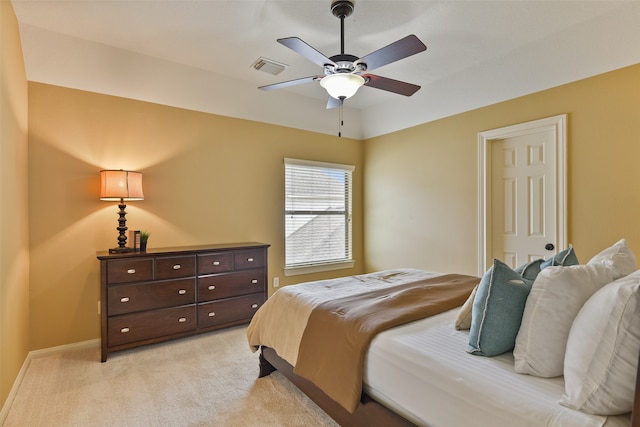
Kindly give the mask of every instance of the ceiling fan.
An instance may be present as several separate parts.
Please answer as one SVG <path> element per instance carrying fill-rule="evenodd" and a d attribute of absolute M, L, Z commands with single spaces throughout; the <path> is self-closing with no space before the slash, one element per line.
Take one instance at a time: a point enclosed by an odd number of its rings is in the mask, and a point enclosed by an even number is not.
<path fill-rule="evenodd" d="M 344 19 L 352 14 L 354 7 L 354 2 L 350 0 L 334 0 L 331 4 L 331 10 L 333 15 L 340 19 L 341 25 L 341 53 L 333 56 L 327 57 L 297 37 L 280 38 L 276 41 L 324 68 L 324 74 L 311 76 L 258 87 L 262 90 L 272 90 L 317 81 L 329 94 L 327 108 L 334 108 L 342 105 L 344 100 L 354 95 L 362 85 L 411 97 L 421 86 L 368 73 L 375 69 L 426 50 L 428 48 L 414 35 L 410 35 L 360 58 L 344 53 Z"/>

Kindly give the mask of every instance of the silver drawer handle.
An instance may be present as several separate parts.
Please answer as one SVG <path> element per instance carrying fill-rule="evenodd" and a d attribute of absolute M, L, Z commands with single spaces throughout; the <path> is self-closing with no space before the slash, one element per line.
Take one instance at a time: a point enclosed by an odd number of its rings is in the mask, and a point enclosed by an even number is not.
<path fill-rule="evenodd" d="M 177 320 L 181 323 L 187 322 L 185 321 L 188 320 L 184 317 L 182 317 Z"/>
<path fill-rule="evenodd" d="M 208 285 L 208 290 L 215 290 L 216 287 L 214 285 L 210 285 L 209 287 Z"/>
<path fill-rule="evenodd" d="M 215 261 L 214 260 L 213 265 L 216 266 L 220 265 L 220 262 L 219 261 Z"/>
<path fill-rule="evenodd" d="M 124 297 L 119 300 L 123 303 L 129 302 L 130 298 L 129 300 L 129 297 Z"/>
<path fill-rule="evenodd" d="M 258 307 L 258 304 L 252 304 L 252 306 L 251 307 L 255 309 L 256 308 Z"/>
<path fill-rule="evenodd" d="M 209 317 L 213 317 L 215 316 L 215 312 L 209 312 L 208 315 Z"/>
<path fill-rule="evenodd" d="M 127 272 L 129 274 L 135 274 L 136 272 L 136 270 L 134 269 L 128 269 Z"/>
<path fill-rule="evenodd" d="M 181 289 L 177 292 L 181 295 L 183 295 L 187 293 L 187 291 L 183 289 Z"/>
<path fill-rule="evenodd" d="M 250 282 L 253 284 L 257 284 L 258 282 L 258 280 L 256 279 L 254 279 Z"/>
<path fill-rule="evenodd" d="M 249 262 L 253 262 L 254 260 L 254 258 L 248 258 L 247 261 Z"/>
<path fill-rule="evenodd" d="M 181 265 L 179 264 L 175 264 L 177 265 L 173 265 L 173 269 L 175 270 L 179 270 L 181 267 Z"/>
<path fill-rule="evenodd" d="M 122 328 L 120 332 L 123 333 L 127 333 L 131 330 L 127 327 L 123 328 Z"/>

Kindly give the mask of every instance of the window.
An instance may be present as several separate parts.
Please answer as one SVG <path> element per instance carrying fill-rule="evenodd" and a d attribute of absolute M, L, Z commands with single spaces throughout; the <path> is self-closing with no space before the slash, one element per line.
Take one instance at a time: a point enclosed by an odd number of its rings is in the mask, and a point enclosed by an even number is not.
<path fill-rule="evenodd" d="M 290 275 L 341 268 L 353 267 L 351 237 L 352 193 L 352 176 L 353 166 L 299 160 L 285 158 L 285 274 Z"/>

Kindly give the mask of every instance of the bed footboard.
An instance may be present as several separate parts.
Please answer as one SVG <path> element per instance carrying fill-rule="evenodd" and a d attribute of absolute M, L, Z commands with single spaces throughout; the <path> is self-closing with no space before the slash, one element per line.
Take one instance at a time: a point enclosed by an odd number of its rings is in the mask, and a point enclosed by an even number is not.
<path fill-rule="evenodd" d="M 266 376 L 277 369 L 331 417 L 342 426 L 355 426 L 368 427 L 374 425 L 382 425 L 392 427 L 415 427 L 415 425 L 375 401 L 364 394 L 357 408 L 354 413 L 350 413 L 328 396 L 311 382 L 295 374 L 291 365 L 279 356 L 272 348 L 262 346 L 260 357 L 260 377 Z"/>

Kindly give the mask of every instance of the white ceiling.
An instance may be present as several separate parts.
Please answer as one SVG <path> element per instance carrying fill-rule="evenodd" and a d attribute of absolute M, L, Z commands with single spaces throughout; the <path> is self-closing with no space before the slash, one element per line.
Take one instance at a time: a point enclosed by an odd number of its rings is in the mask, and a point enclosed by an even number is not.
<path fill-rule="evenodd" d="M 27 72 L 29 80 L 331 134 L 338 132 L 338 110 L 325 110 L 327 95 L 317 83 L 270 91 L 259 91 L 258 86 L 322 73 L 321 68 L 275 41 L 279 38 L 297 36 L 329 57 L 340 52 L 340 21 L 330 13 L 330 0 L 12 0 L 19 22 Z M 415 34 L 429 47 L 427 51 L 375 70 L 375 74 L 420 85 L 422 89 L 410 98 L 364 86 L 345 103 L 343 136 L 368 138 L 581 79 L 640 62 L 640 1 L 599 1 L 577 0 L 445 1 L 357 0 L 354 13 L 345 20 L 345 52 L 361 57 L 409 34 Z M 276 77 L 249 67 L 260 55 L 290 65 Z"/>

